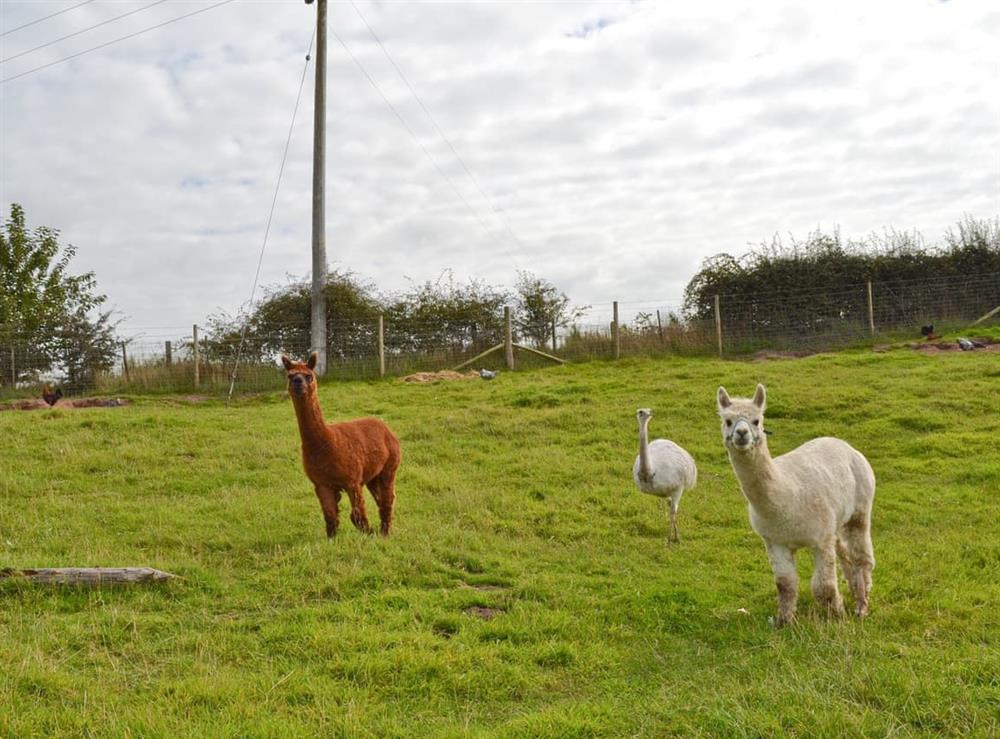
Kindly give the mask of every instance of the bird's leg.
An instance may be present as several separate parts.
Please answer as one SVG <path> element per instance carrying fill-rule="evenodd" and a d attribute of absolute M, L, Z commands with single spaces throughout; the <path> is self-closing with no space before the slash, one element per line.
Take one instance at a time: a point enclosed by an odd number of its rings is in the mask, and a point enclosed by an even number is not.
<path fill-rule="evenodd" d="M 679 536 L 677 526 L 677 518 L 678 502 L 676 498 L 671 498 L 669 501 L 670 536 L 667 542 L 679 543 Z"/>

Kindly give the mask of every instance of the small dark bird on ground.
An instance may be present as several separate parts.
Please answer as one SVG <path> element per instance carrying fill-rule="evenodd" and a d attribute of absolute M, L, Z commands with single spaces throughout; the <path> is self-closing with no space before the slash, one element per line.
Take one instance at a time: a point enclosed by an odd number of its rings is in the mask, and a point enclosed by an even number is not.
<path fill-rule="evenodd" d="M 934 328 L 933 324 L 929 324 L 921 327 L 921 333 L 927 341 L 935 340 L 939 338 L 934 332 Z"/>
<path fill-rule="evenodd" d="M 964 351 L 970 351 L 979 348 L 985 348 L 985 344 L 977 341 L 968 339 L 960 336 L 957 341 L 961 350 Z"/>
<path fill-rule="evenodd" d="M 499 373 L 498 371 L 491 371 L 482 367 L 479 372 L 481 378 L 485 380 L 490 380 L 495 378 Z"/>
<path fill-rule="evenodd" d="M 53 391 L 49 385 L 45 385 L 43 389 L 42 396 L 44 400 L 50 407 L 54 406 L 63 395 L 62 391 L 59 387 Z"/>

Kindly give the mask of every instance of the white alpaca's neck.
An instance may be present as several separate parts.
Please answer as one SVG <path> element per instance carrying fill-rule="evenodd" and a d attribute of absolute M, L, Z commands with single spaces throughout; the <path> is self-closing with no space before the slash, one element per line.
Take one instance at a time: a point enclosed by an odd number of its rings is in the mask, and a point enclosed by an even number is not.
<path fill-rule="evenodd" d="M 640 466 L 639 471 L 641 480 L 648 480 L 652 478 L 648 447 L 648 418 L 639 421 L 639 454 Z"/>
<path fill-rule="evenodd" d="M 766 508 L 773 503 L 777 487 L 778 474 L 767 446 L 766 437 L 762 437 L 756 448 L 748 452 L 728 450 L 730 462 L 739 481 L 744 495 L 755 508 Z"/>

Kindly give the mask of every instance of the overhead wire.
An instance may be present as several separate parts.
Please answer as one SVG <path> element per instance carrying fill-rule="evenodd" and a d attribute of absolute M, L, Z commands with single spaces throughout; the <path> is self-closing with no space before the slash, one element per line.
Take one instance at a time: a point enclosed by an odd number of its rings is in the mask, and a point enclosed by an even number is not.
<path fill-rule="evenodd" d="M 5 36 L 9 34 L 37 24 L 68 12 L 88 4 L 96 0 L 84 0 L 84 1 L 64 9 L 50 14 L 29 22 L 8 30 L 1 32 L 0 36 Z"/>
<path fill-rule="evenodd" d="M 129 16 L 142 12 L 167 1 L 168 0 L 157 0 L 147 5 L 105 20 L 86 28 L 71 33 L 0 60 L 0 64 L 2 64 L 75 37 L 117 21 Z"/>
<path fill-rule="evenodd" d="M 275 210 L 283 174 L 287 160 L 295 124 L 311 56 L 316 33 L 314 28 L 309 44 L 304 66 L 281 161 L 278 173 L 271 205 L 266 225 L 250 296 L 247 303 L 248 307 L 252 308 L 259 281 L 264 256 Z M 234 362 L 227 399 L 228 404 L 231 400 L 236 381 L 238 368 L 246 341 L 246 337 L 249 321 L 244 321 L 241 329 L 240 342 Z"/>
<path fill-rule="evenodd" d="M 211 5 L 182 15 L 126 35 L 39 66 L 0 80 L 0 84 L 5 84 L 12 81 L 104 48 L 180 21 L 231 3 L 236 0 L 222 0 Z"/>
<path fill-rule="evenodd" d="M 487 194 L 477 178 L 423 101 L 400 67 L 396 62 L 354 0 L 350 0 L 350 4 L 366 27 L 373 39 L 404 83 L 441 138 L 449 148 L 480 194 L 489 206 L 491 210 L 503 224 L 504 228 L 516 244 L 522 249 L 526 247 L 512 229 L 502 210 L 496 207 L 491 197 Z"/>
<path fill-rule="evenodd" d="M 508 259 L 515 265 L 516 261 L 507 249 L 506 245 L 490 228 L 468 200 L 461 192 L 453 180 L 442 168 L 430 152 L 385 93 L 346 43 L 336 32 L 331 30 L 330 32 L 341 45 L 371 85 L 375 89 L 403 127 L 423 152 L 427 158 L 442 177 L 449 185 L 456 195 L 482 227 L 485 233 L 499 244 L 504 250 Z"/>

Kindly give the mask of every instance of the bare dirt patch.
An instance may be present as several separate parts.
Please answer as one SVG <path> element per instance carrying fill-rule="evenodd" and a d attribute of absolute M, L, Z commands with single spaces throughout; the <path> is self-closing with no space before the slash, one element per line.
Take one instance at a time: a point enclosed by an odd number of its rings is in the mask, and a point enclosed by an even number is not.
<path fill-rule="evenodd" d="M 131 400 L 119 398 L 100 398 L 90 397 L 88 398 L 62 398 L 53 408 L 58 409 L 93 408 L 113 408 L 126 406 L 131 404 Z M 46 410 L 50 408 L 43 399 L 32 399 L 14 400 L 0 403 L 0 411 L 23 410 L 27 411 L 36 410 Z"/>
<path fill-rule="evenodd" d="M 451 370 L 442 370 L 435 372 L 418 372 L 401 378 L 401 382 L 414 383 L 428 383 L 440 381 L 453 381 L 475 379 L 479 379 L 479 374 L 474 370 L 470 370 L 464 373 Z"/>
<path fill-rule="evenodd" d="M 760 350 L 753 355 L 753 361 L 764 361 L 778 359 L 796 359 L 810 356 L 819 352 L 811 351 L 784 351 Z"/>
<path fill-rule="evenodd" d="M 483 620 L 490 620 L 503 613 L 503 609 L 478 606 L 473 606 L 463 610 L 466 615 L 474 616 Z"/>
<path fill-rule="evenodd" d="M 936 354 L 944 352 L 955 352 L 962 351 L 956 341 L 939 341 L 935 342 L 917 342 L 904 345 L 925 354 Z M 977 352 L 1000 352 L 1000 344 L 994 339 L 990 337 L 979 337 L 972 336 L 966 337 L 985 346 L 976 348 L 970 351 Z"/>

